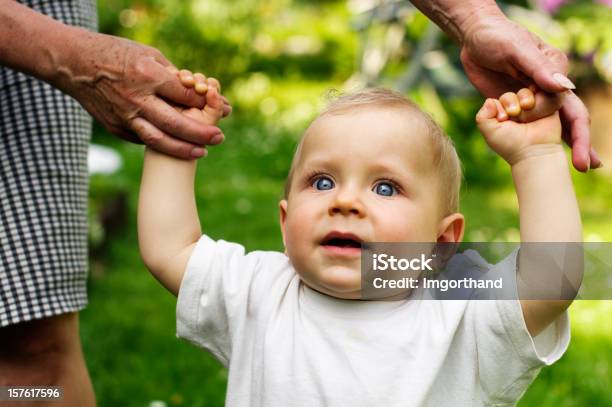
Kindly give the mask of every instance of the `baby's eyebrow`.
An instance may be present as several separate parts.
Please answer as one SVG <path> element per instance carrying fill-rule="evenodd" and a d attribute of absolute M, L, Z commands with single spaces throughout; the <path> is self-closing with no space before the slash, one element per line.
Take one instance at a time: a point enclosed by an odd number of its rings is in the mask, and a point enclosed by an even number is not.
<path fill-rule="evenodd" d="M 336 160 L 320 159 L 312 159 L 305 162 L 300 165 L 300 169 L 304 171 L 308 172 L 316 170 L 328 171 L 333 172 L 338 170 L 338 165 Z"/>
<path fill-rule="evenodd" d="M 402 165 L 391 164 L 385 163 L 374 163 L 367 169 L 373 173 L 385 175 L 398 177 L 402 180 L 410 184 L 411 184 L 415 176 L 416 175 L 408 170 Z"/>

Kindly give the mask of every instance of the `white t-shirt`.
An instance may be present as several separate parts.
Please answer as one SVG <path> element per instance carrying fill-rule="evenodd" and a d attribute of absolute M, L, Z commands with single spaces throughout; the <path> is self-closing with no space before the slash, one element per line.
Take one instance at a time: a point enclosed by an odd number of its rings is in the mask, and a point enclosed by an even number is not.
<path fill-rule="evenodd" d="M 342 300 L 319 293 L 302 283 L 286 255 L 278 252 L 255 251 L 247 254 L 241 245 L 203 236 L 194 250 L 181 285 L 177 305 L 177 335 L 212 352 L 229 370 L 226 405 L 231 406 L 429 406 L 449 406 L 514 405 L 544 365 L 552 364 L 561 357 L 569 343 L 568 314 L 564 314 L 533 340 L 525 327 L 519 302 L 515 300 L 480 300 L 446 301 L 434 300 L 370 301 Z M 515 255 L 494 266 L 515 270 Z M 482 269 L 484 260 L 458 254 Z"/>

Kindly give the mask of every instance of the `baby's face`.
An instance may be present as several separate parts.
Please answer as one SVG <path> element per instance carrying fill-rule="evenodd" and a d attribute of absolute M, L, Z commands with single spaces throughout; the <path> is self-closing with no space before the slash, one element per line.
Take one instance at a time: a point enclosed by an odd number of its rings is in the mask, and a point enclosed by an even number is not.
<path fill-rule="evenodd" d="M 438 182 L 431 165 L 431 148 L 425 125 L 414 115 L 404 110 L 389 108 L 357 108 L 350 112 L 324 116 L 313 123 L 307 132 L 296 164 L 288 199 L 281 201 L 281 226 L 287 254 L 304 282 L 318 291 L 340 298 L 359 298 L 361 282 L 359 242 L 435 242 L 439 236 L 440 218 Z"/>

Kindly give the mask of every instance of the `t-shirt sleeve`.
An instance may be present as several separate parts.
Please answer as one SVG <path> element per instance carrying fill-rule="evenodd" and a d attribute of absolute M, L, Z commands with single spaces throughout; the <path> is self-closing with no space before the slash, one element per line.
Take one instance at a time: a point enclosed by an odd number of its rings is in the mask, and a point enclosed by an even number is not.
<path fill-rule="evenodd" d="M 228 366 L 231 355 L 231 342 L 236 330 L 245 323 L 249 306 L 254 295 L 253 282 L 260 268 L 260 261 L 264 252 L 254 252 L 246 254 L 243 246 L 221 240 L 215 241 L 206 236 L 202 236 L 196 246 L 188 263 L 180 288 L 177 303 L 177 337 L 183 338 L 196 345 L 205 348 L 215 355 L 224 365 Z"/>
<path fill-rule="evenodd" d="M 485 391 L 489 390 L 497 396 L 496 402 L 502 403 L 508 400 L 517 400 L 525 388 L 537 375 L 541 366 L 553 364 L 563 355 L 569 344 L 570 337 L 569 320 L 567 311 L 562 314 L 542 332 L 535 337 L 530 336 L 525 323 L 520 302 L 517 295 L 516 299 L 492 300 L 471 300 L 467 311 L 472 314 L 475 333 L 480 381 Z M 489 272 L 504 276 L 504 282 L 516 280 L 516 266 L 517 250 L 492 268 Z"/>

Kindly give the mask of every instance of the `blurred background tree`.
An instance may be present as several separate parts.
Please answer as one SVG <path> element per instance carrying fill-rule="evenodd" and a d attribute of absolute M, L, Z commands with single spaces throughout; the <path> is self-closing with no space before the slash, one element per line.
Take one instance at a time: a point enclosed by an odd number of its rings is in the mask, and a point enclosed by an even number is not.
<path fill-rule="evenodd" d="M 466 173 L 461 207 L 468 220 L 467 241 L 518 241 L 517 208 L 507 165 L 490 151 L 475 128 L 474 115 L 483 100 L 466 80 L 458 59 L 459 49 L 407 1 L 345 0 L 308 1 L 304 0 L 108 0 L 99 2 L 100 31 L 129 38 L 159 48 L 178 68 L 186 68 L 219 78 L 235 112 L 221 124 L 228 139 L 221 147 L 212 148 L 210 157 L 200 163 L 196 190 L 204 229 L 210 236 L 239 242 L 249 249 L 282 250 L 276 210 L 296 141 L 330 94 L 330 89 L 343 90 L 366 84 L 380 84 L 404 91 L 440 122 L 457 145 Z M 91 259 L 90 306 L 82 315 L 83 342 L 100 405 L 215 406 L 223 404 L 227 372 L 209 355 L 174 339 L 174 299 L 151 278 L 139 259 L 135 229 L 135 211 L 143 147 L 117 141 L 96 125 L 92 141 L 116 149 L 123 159 L 123 167 L 113 174 L 91 175 Z M 586 175 L 573 173 L 584 222 L 586 241 L 612 241 L 612 180 L 612 134 L 612 9 L 610 0 L 590 1 L 537 0 L 499 3 L 509 16 L 567 53 L 571 60 L 570 77 L 577 83 L 580 96 L 587 102 L 593 119 L 593 142 L 608 167 Z M 573 341 L 566 356 L 552 368 L 545 369 L 526 395 L 521 405 L 612 405 L 612 329 L 607 319 L 612 309 L 610 302 L 579 301 L 572 307 Z"/>

